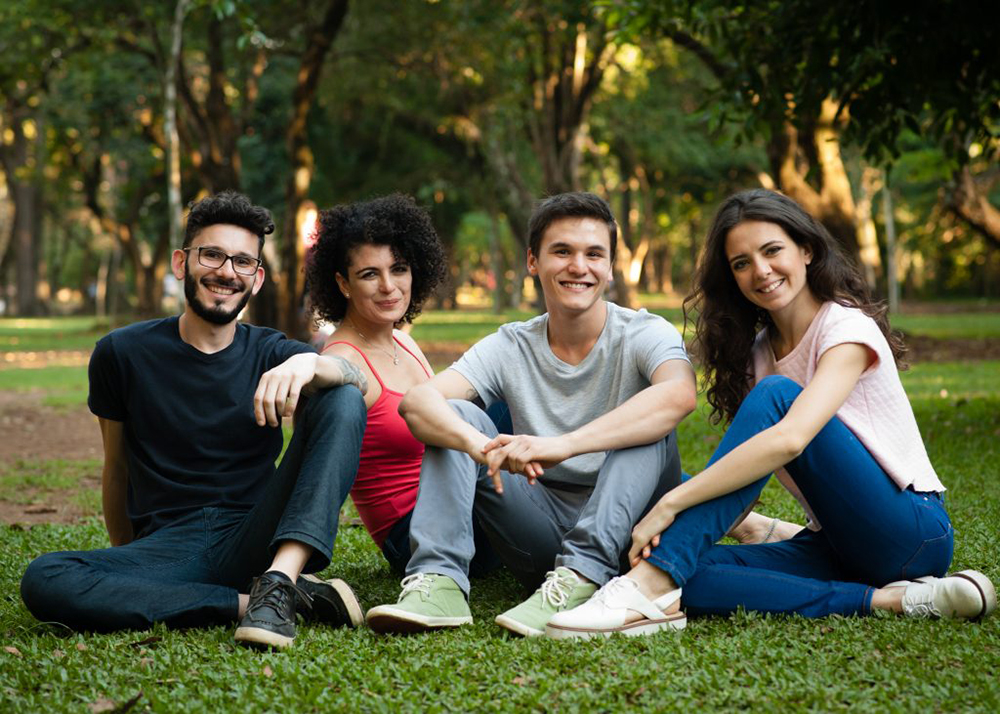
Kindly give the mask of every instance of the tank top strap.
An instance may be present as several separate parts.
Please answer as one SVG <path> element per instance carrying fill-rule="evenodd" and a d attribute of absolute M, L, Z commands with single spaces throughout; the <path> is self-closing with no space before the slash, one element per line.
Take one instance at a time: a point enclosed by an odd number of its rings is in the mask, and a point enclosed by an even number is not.
<path fill-rule="evenodd" d="M 429 378 L 434 377 L 427 369 L 423 362 L 411 351 L 394 335 L 393 338 L 398 345 L 400 347 L 414 358 L 418 363 Z"/>
<path fill-rule="evenodd" d="M 366 355 L 365 352 L 355 345 L 346 341 L 334 341 L 325 346 L 321 352 L 325 352 L 330 347 L 334 345 L 341 344 L 347 345 L 359 353 L 365 361 L 372 373 L 375 377 L 384 393 L 386 388 L 377 371 Z"/>

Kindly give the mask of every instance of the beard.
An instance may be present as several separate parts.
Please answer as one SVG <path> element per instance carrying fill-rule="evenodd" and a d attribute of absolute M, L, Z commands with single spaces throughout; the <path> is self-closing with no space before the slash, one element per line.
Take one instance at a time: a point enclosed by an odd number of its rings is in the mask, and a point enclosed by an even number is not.
<path fill-rule="evenodd" d="M 209 323 L 217 325 L 227 325 L 237 318 L 252 296 L 252 292 L 239 280 L 229 281 L 218 279 L 214 280 L 213 284 L 234 289 L 243 292 L 243 296 L 235 307 L 230 310 L 217 306 L 206 305 L 198 296 L 197 292 L 198 282 L 192 277 L 185 264 L 184 291 L 186 300 L 195 314 Z"/>

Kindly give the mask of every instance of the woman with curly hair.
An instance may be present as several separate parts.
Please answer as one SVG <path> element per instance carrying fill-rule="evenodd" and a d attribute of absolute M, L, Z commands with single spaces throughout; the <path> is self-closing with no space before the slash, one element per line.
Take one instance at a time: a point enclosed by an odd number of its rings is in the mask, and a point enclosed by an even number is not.
<path fill-rule="evenodd" d="M 832 614 L 865 616 L 877 608 L 916 617 L 982 618 L 996 607 L 995 589 L 985 574 L 969 570 L 944 577 L 952 559 L 953 531 L 945 509 L 942 485 L 931 464 L 897 373 L 904 347 L 889 328 L 885 307 L 873 303 L 863 280 L 825 229 L 795 203 L 777 192 L 760 189 L 736 193 L 721 206 L 710 231 L 687 307 L 698 308 L 697 327 L 714 421 L 725 419 L 730 427 L 705 470 L 666 494 L 633 529 L 632 571 L 608 583 L 585 604 L 553 618 L 546 633 L 561 639 L 619 632 L 636 635 L 685 626 L 680 595 L 690 614 L 726 614 L 738 609 L 819 617 Z M 788 541 L 755 545 L 713 545 L 735 519 L 755 501 L 773 471 L 810 516 L 810 526 Z"/>
<path fill-rule="evenodd" d="M 309 294 L 316 318 L 338 325 L 321 351 L 345 358 L 363 370 L 370 386 L 365 397 L 368 415 L 359 468 L 350 494 L 364 525 L 393 568 L 402 574 L 409 556 L 409 520 L 415 503 L 424 445 L 413 437 L 397 410 L 407 389 L 429 379 L 434 372 L 414 339 L 398 328 L 418 316 L 424 303 L 446 276 L 446 255 L 428 214 L 408 196 L 397 194 L 337 207 L 320 212 L 315 243 L 306 266 Z"/>

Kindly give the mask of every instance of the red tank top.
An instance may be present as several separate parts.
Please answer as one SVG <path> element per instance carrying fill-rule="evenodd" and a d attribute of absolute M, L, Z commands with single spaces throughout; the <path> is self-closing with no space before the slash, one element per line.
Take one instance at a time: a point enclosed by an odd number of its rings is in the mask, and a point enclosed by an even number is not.
<path fill-rule="evenodd" d="M 366 427 L 363 439 L 357 476 L 351 491 L 351 497 L 366 528 L 377 545 L 381 546 L 394 524 L 414 508 L 425 445 L 414 437 L 397 411 L 403 394 L 387 388 L 372 364 L 361 349 L 345 340 L 328 344 L 323 351 L 335 344 L 344 344 L 359 352 L 382 388 L 380 396 L 368 410 Z M 416 356 L 394 337 L 399 347 L 416 359 L 428 376 L 432 376 Z"/>

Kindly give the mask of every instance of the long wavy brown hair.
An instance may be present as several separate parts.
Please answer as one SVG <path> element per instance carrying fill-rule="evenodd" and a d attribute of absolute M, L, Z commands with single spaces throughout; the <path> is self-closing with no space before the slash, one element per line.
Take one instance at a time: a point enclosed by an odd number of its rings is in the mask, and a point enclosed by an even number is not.
<path fill-rule="evenodd" d="M 866 283 L 855 266 L 824 227 L 791 199 L 777 192 L 764 189 L 752 189 L 732 195 L 719 208 L 707 237 L 695 275 L 692 292 L 684 299 L 684 323 L 696 312 L 696 341 L 704 369 L 707 399 L 712 408 L 710 420 L 714 423 L 731 421 L 750 388 L 752 377 L 752 348 L 758 331 L 774 328 L 769 313 L 750 302 L 741 292 L 734 278 L 725 250 L 726 239 L 730 230 L 743 221 L 762 221 L 778 225 L 798 245 L 811 250 L 812 260 L 806 269 L 807 285 L 819 302 L 834 301 L 844 306 L 858 308 L 875 321 L 888 342 L 898 368 L 905 369 L 903 358 L 905 351 L 901 336 L 890 329 L 885 303 L 873 301 Z"/>

